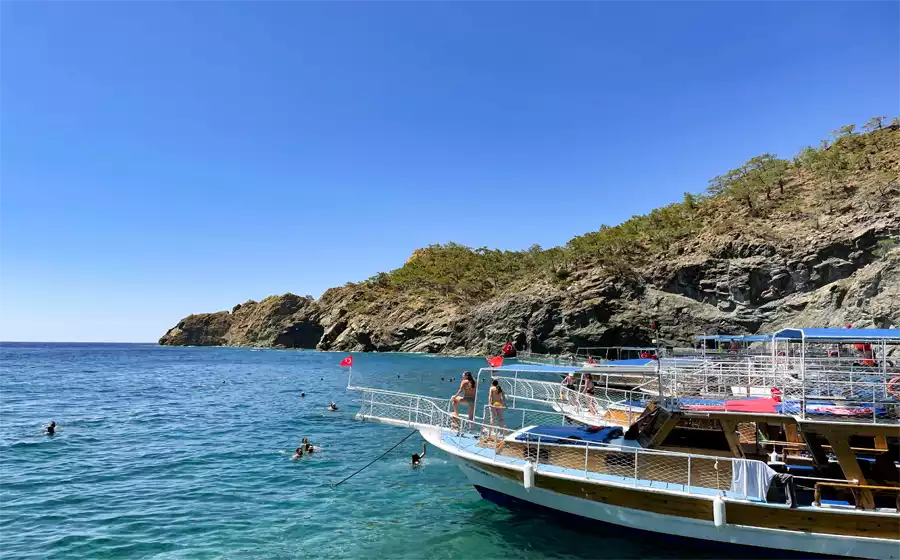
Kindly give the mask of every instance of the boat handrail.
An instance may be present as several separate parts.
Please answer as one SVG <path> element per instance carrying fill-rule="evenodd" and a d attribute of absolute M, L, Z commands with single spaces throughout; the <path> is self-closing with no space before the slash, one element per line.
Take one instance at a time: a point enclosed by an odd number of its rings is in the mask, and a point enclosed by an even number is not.
<path fill-rule="evenodd" d="M 356 387 L 362 394 L 362 405 L 357 417 L 420 429 L 431 427 L 441 429 L 444 437 L 461 452 L 474 453 L 466 447 L 474 446 L 480 449 L 493 449 L 495 463 L 502 456 L 530 461 L 539 471 L 543 464 L 552 469 L 545 471 L 595 481 L 597 475 L 611 475 L 613 483 L 641 485 L 652 489 L 656 483 L 663 483 L 666 490 L 689 494 L 706 493 L 712 488 L 731 498 L 760 499 L 735 489 L 732 483 L 732 466 L 735 461 L 749 461 L 766 464 L 762 461 L 705 454 L 643 448 L 637 445 L 623 445 L 621 441 L 599 442 L 540 432 L 541 424 L 529 420 L 528 415 L 552 416 L 558 423 L 565 423 L 565 415 L 530 409 L 507 408 L 506 413 L 522 413 L 522 422 L 509 422 L 503 427 L 491 422 L 455 416 L 438 405 L 433 398 L 381 389 Z M 813 481 L 817 484 L 845 484 L 868 490 L 856 481 L 794 475 L 796 479 Z M 474 433 L 479 439 L 471 440 L 464 449 L 462 443 L 464 433 Z M 491 405 L 484 405 L 482 420 L 486 420 Z M 511 449 L 520 451 L 510 451 L 510 444 L 521 444 Z"/>
<path fill-rule="evenodd" d="M 503 430 L 497 426 L 489 423 L 454 416 L 448 412 L 436 406 L 432 397 L 361 387 L 353 388 L 363 393 L 361 400 L 363 406 L 357 416 L 364 417 L 370 417 L 365 413 L 365 407 L 367 403 L 405 410 L 416 410 L 416 406 L 393 403 L 366 401 L 365 393 L 392 396 L 415 397 L 417 406 L 423 402 L 434 407 L 433 413 L 439 413 L 447 422 L 445 426 L 442 422 L 435 423 L 409 422 L 411 426 L 416 425 L 438 427 L 447 427 L 458 422 L 460 426 L 471 426 L 485 429 Z M 662 455 L 669 457 L 674 457 L 704 459 L 719 461 L 736 461 L 736 458 L 665 450 L 649 449 L 638 447 L 624 447 L 620 445 L 561 437 L 553 434 L 542 434 L 538 432 L 529 432 L 534 436 L 548 438 L 558 441 L 562 441 L 580 447 L 586 446 L 593 449 L 603 449 L 620 452 Z M 562 420 L 565 415 L 560 413 L 530 409 L 507 408 L 506 411 L 528 412 L 554 416 Z M 384 419 L 403 421 L 402 417 L 392 418 L 384 416 Z M 506 429 L 507 433 L 512 433 L 522 428 Z M 419 405 L 418 412 L 428 412 Z M 483 409 L 488 409 L 491 405 L 485 405 Z M 376 419 L 376 415 L 371 418 Z"/>

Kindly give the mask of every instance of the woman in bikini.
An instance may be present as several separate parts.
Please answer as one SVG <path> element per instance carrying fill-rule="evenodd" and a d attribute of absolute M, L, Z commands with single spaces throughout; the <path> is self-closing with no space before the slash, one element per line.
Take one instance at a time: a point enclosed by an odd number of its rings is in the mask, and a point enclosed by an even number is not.
<path fill-rule="evenodd" d="M 595 386 L 591 374 L 585 374 L 584 379 L 584 391 L 588 405 L 591 414 L 597 414 L 597 412 L 593 396 L 595 391 Z"/>
<path fill-rule="evenodd" d="M 476 383 L 472 375 L 469 371 L 465 371 L 462 375 L 462 380 L 459 388 L 456 394 L 450 399 L 454 410 L 454 416 L 459 417 L 459 403 L 461 402 L 467 405 L 468 419 L 472 422 L 474 415 L 474 405 L 476 390 Z"/>
<path fill-rule="evenodd" d="M 503 415 L 503 410 L 507 407 L 506 405 L 505 394 L 499 384 L 498 380 L 494 379 L 491 384 L 492 385 L 489 392 L 489 396 L 491 423 L 494 426 L 494 415 L 496 413 L 501 429 L 506 430 Z"/>

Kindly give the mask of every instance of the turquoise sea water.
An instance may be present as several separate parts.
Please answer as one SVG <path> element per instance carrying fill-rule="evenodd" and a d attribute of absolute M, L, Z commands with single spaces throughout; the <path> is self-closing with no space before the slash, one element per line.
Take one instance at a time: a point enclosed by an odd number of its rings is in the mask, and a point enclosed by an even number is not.
<path fill-rule="evenodd" d="M 403 437 L 409 430 L 353 420 L 357 405 L 346 390 L 347 376 L 336 364 L 345 354 L 222 348 L 167 348 L 150 345 L 3 343 L 0 347 L 0 558 L 533 558 L 653 558 L 696 557 L 706 551 L 640 538 L 613 529 L 572 527 L 555 519 L 509 511 L 481 499 L 456 466 L 437 450 L 429 450 L 424 468 L 411 469 L 408 458 L 422 442 L 417 434 L 369 469 L 335 489 L 329 486 L 365 464 Z M 445 397 L 455 392 L 461 370 L 482 367 L 484 360 L 395 354 L 356 354 L 353 383 Z M 304 435 L 321 448 L 321 452 L 294 462 L 290 456 Z M 53 419 L 63 428 L 53 437 L 44 436 L 41 429 Z M 325 410 L 331 399 L 341 407 L 338 414 Z"/>

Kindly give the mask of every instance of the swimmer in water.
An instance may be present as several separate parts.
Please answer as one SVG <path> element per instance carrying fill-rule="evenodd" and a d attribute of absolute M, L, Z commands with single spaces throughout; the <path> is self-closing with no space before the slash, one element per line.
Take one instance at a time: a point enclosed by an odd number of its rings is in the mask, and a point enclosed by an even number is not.
<path fill-rule="evenodd" d="M 333 402 L 331 402 L 329 406 L 329 410 L 333 411 L 337 411 L 339 410 L 335 403 Z"/>
<path fill-rule="evenodd" d="M 56 428 L 57 427 L 55 421 L 51 421 L 51 423 L 47 426 L 46 430 L 46 434 L 51 436 L 55 434 Z"/>
<path fill-rule="evenodd" d="M 305 397 L 305 392 L 301 392 L 301 396 L 300 394 L 301 397 Z"/>
<path fill-rule="evenodd" d="M 316 451 L 316 449 L 313 445 L 309 443 L 308 438 L 304 437 L 302 440 L 302 444 L 304 449 L 307 453 L 307 454 L 311 454 Z"/>
<path fill-rule="evenodd" d="M 426 444 L 424 441 L 422 444 L 422 450 L 421 454 L 413 453 L 411 459 L 411 466 L 416 467 L 420 466 L 421 460 L 425 457 L 426 453 Z"/>
<path fill-rule="evenodd" d="M 303 454 L 303 447 L 301 446 L 297 448 L 296 447 L 295 453 L 292 458 L 295 460 L 302 458 Z"/>

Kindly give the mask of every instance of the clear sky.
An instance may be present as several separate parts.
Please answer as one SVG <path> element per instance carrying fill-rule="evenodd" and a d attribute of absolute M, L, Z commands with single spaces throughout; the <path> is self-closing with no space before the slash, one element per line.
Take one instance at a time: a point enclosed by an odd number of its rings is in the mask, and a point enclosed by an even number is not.
<path fill-rule="evenodd" d="M 415 248 L 441 241 L 519 250 L 537 242 L 547 247 L 704 189 L 709 178 L 765 151 L 789 156 L 847 122 L 863 123 L 871 115 L 898 115 L 899 11 L 897 2 L 548 3 L 76 2 L 2 2 L 0 20 L 0 340 L 154 341 L 185 314 L 230 308 L 235 303 L 288 291 L 318 296 L 324 289 L 398 267 Z"/>

